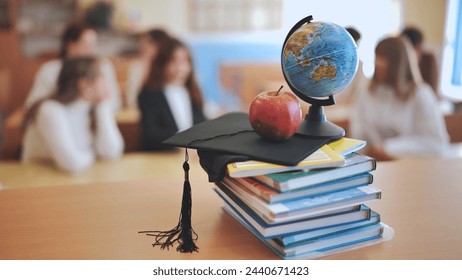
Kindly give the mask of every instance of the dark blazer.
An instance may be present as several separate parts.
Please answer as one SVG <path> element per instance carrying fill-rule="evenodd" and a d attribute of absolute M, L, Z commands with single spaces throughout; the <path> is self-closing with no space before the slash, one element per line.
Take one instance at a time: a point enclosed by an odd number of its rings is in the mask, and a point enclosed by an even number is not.
<path fill-rule="evenodd" d="M 161 143 L 178 132 L 178 128 L 169 105 L 165 97 L 163 92 L 155 92 L 143 89 L 138 96 L 138 106 L 140 110 L 141 116 L 142 142 L 142 150 L 166 150 L 174 148 Z M 197 124 L 205 120 L 205 117 L 202 111 L 193 104 L 192 103 L 193 121 L 193 125 Z"/>

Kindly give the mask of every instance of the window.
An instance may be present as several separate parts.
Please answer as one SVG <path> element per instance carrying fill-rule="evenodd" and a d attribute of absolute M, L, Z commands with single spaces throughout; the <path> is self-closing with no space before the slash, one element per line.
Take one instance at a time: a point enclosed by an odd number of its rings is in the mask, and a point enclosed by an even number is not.
<path fill-rule="evenodd" d="M 454 54 L 455 52 L 454 59 L 453 72 L 451 80 L 454 85 L 461 86 L 462 84 L 461 79 L 462 81 L 462 9 L 461 5 L 462 1 L 459 0 L 459 7 L 457 10 L 456 26 L 456 31 L 454 45 Z"/>
<path fill-rule="evenodd" d="M 443 52 L 441 88 L 444 95 L 452 99 L 461 100 L 462 98 L 462 0 L 449 0 L 447 8 L 447 17 L 445 35 L 445 44 Z"/>
<path fill-rule="evenodd" d="M 275 30 L 282 27 L 282 0 L 192 0 L 188 2 L 189 6 L 189 24 L 191 32 L 212 32 L 235 31 Z"/>

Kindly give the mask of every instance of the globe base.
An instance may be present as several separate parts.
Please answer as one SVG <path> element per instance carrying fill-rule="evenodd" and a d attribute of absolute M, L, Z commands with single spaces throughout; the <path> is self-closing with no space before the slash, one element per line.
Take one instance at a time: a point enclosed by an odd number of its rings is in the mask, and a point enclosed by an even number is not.
<path fill-rule="evenodd" d="M 315 122 L 306 120 L 302 122 L 297 134 L 299 134 L 311 137 L 319 138 L 323 138 L 333 140 L 339 139 L 345 136 L 345 131 L 343 128 L 328 121 L 322 122 Z"/>
<path fill-rule="evenodd" d="M 299 134 L 311 137 L 328 139 L 333 140 L 339 139 L 345 136 L 345 130 L 341 127 L 329 121 L 327 121 L 324 112 L 323 107 L 315 104 L 313 104 L 310 109 L 304 120 L 301 124 L 297 134 Z"/>

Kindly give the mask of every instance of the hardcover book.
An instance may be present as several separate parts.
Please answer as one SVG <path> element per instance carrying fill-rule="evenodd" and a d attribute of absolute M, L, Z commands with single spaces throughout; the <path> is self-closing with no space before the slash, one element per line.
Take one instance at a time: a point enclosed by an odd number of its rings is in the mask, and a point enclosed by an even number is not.
<path fill-rule="evenodd" d="M 278 165 L 266 162 L 250 160 L 246 161 L 229 163 L 227 166 L 227 174 L 231 177 L 237 178 L 254 176 L 275 173 L 297 170 L 307 170 L 331 167 L 343 166 L 345 163 L 344 157 L 352 153 L 361 149 L 366 145 L 366 141 L 343 137 L 340 139 L 326 144 L 295 166 Z"/>
<path fill-rule="evenodd" d="M 250 160 L 249 161 L 237 162 L 231 163 L 227 165 L 227 174 L 231 177 L 237 178 L 254 176 L 273 173 L 277 173 L 296 170 L 304 170 L 304 171 L 321 168 L 343 166 L 345 163 L 345 159 L 327 145 L 325 145 L 310 155 L 295 166 L 279 165 L 266 162 Z"/>
<path fill-rule="evenodd" d="M 243 203 L 229 196 L 219 189 L 215 189 L 216 192 L 225 202 L 224 208 L 230 208 L 234 211 L 255 231 L 265 238 L 272 238 L 286 236 L 290 236 L 297 233 L 302 233 L 311 230 L 327 228 L 340 225 L 344 225 L 355 222 L 369 220 L 372 211 L 364 205 L 358 205 L 338 210 L 334 212 L 317 216 L 286 222 L 276 223 L 270 224 L 268 223 Z"/>
<path fill-rule="evenodd" d="M 293 257 L 315 251 L 338 246 L 346 244 L 379 238 L 382 236 L 383 232 L 384 224 L 380 223 L 376 223 L 374 224 L 360 228 L 347 230 L 343 232 L 329 235 L 313 240 L 298 244 L 294 246 L 286 247 L 280 245 L 272 239 L 266 239 L 265 241 L 283 257 Z"/>
<path fill-rule="evenodd" d="M 249 192 L 243 192 L 232 186 L 228 186 L 222 182 L 215 184 L 224 192 L 231 196 L 235 197 L 244 203 L 256 213 L 269 223 L 273 223 L 293 220 L 320 215 L 329 211 L 333 211 L 347 207 L 358 205 L 363 203 L 381 198 L 381 191 L 371 185 L 363 186 L 316 196 L 304 197 L 299 199 L 269 204 L 263 201 L 255 195 Z"/>
<path fill-rule="evenodd" d="M 344 157 L 354 152 L 356 152 L 360 150 L 366 146 L 366 141 L 362 140 L 344 137 L 329 143 L 329 147 L 339 154 Z"/>
<path fill-rule="evenodd" d="M 282 192 L 301 188 L 347 177 L 367 172 L 370 172 L 376 169 L 376 163 L 375 159 L 367 156 L 355 153 L 353 153 L 346 157 L 346 162 L 345 166 L 340 167 L 316 170 L 304 171 L 289 172 L 269 174 L 257 176 L 254 177 L 255 179 L 277 189 Z"/>
<path fill-rule="evenodd" d="M 276 242 L 274 239 L 264 238 L 257 232 L 231 208 L 224 208 L 227 212 L 242 224 L 269 248 L 278 254 L 282 259 L 314 259 L 338 253 L 346 252 L 381 243 L 392 239 L 394 234 L 393 229 L 384 223 L 377 223 L 358 229 L 353 230 L 350 232 L 347 231 L 342 234 L 331 235 L 331 236 L 319 239 L 315 242 L 304 244 L 287 249 Z"/>
<path fill-rule="evenodd" d="M 278 243 L 283 246 L 287 247 L 294 246 L 301 243 L 311 241 L 330 235 L 335 234 L 339 234 L 347 230 L 357 229 L 374 224 L 381 222 L 381 218 L 380 214 L 374 211 L 370 210 L 370 218 L 350 223 L 343 224 L 339 224 L 331 227 L 315 229 L 299 233 L 281 237 L 273 239 Z M 362 207 L 368 207 L 363 205 Z"/>
<path fill-rule="evenodd" d="M 281 192 L 251 177 L 235 178 L 225 177 L 222 182 L 228 183 L 232 182 L 238 186 L 254 193 L 269 204 L 273 203 L 296 199 L 302 197 L 317 195 L 350 188 L 372 184 L 373 180 L 373 175 L 370 173 L 363 173 L 357 175 L 323 183 L 313 185 L 291 191 Z"/>

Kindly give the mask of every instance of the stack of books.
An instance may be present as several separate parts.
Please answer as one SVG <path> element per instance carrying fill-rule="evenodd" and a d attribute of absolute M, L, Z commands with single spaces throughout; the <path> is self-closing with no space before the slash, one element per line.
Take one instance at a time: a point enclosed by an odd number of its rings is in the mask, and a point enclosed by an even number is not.
<path fill-rule="evenodd" d="M 381 215 L 364 204 L 381 198 L 381 191 L 372 185 L 373 178 L 372 171 L 376 169 L 376 160 L 356 152 L 367 144 L 363 141 L 349 138 L 343 138 L 324 146 L 296 166 L 285 166 L 255 161 L 238 162 L 227 165 L 227 174 L 222 181 L 216 183 L 215 192 L 225 201 L 223 208 L 269 247 L 285 259 L 311 259 L 379 243 L 392 237 L 394 231 L 381 221 Z"/>

